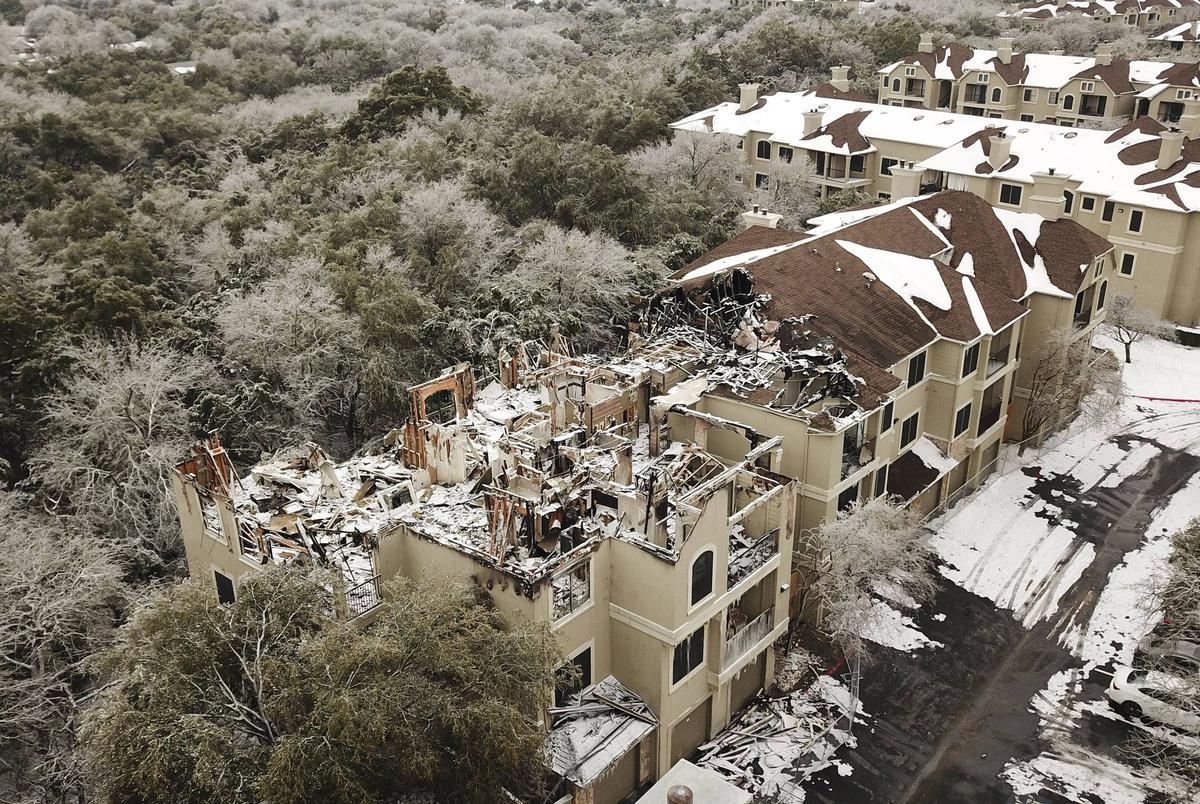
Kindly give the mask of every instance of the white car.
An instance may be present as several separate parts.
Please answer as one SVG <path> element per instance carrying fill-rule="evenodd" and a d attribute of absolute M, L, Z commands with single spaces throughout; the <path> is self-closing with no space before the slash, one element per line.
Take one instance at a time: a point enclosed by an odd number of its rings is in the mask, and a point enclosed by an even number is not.
<path fill-rule="evenodd" d="M 1163 673 L 1140 671 L 1127 667 L 1118 667 L 1106 694 L 1116 709 L 1130 719 L 1147 718 L 1154 721 L 1189 733 L 1200 734 L 1200 712 L 1194 699 L 1185 696 L 1186 684 L 1179 679 Z"/>

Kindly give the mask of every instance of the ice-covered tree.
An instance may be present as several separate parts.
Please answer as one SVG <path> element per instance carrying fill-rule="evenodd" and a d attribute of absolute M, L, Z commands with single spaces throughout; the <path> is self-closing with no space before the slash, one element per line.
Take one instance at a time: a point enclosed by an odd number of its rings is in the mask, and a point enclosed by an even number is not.
<path fill-rule="evenodd" d="M 1146 309 L 1137 307 L 1134 297 L 1128 294 L 1117 294 L 1113 298 L 1104 321 L 1104 331 L 1124 346 L 1125 363 L 1132 363 L 1131 351 L 1133 345 L 1146 337 L 1174 340 L 1175 336 L 1173 326 L 1162 320 Z"/>
<path fill-rule="evenodd" d="M 394 585 L 369 628 L 330 618 L 329 577 L 276 569 L 242 577 L 234 604 L 220 605 L 210 585 L 193 580 L 154 595 L 137 611 L 103 662 L 109 685 L 83 727 L 84 750 L 95 802 L 211 802 L 301 804 L 318 801 L 334 804 L 385 803 L 412 791 L 429 790 L 442 802 L 496 802 L 502 790 L 523 793 L 537 786 L 542 767 L 539 715 L 553 685 L 558 656 L 552 636 L 544 626 L 504 620 L 471 589 L 430 581 Z"/>
<path fill-rule="evenodd" d="M 1119 410 L 1124 393 L 1119 362 L 1107 351 L 1095 349 L 1088 338 L 1082 337 L 1071 327 L 1050 331 L 1030 359 L 1031 371 L 1028 377 L 1029 391 L 1022 421 L 1022 452 L 1032 438 L 1045 435 L 1048 431 L 1064 425 L 1077 415 L 1097 424 L 1111 420 Z"/>
<path fill-rule="evenodd" d="M 872 625 L 879 609 L 874 600 L 882 592 L 902 592 L 919 603 L 929 599 L 935 591 L 932 557 L 926 534 L 918 516 L 896 500 L 882 496 L 858 502 L 811 531 L 806 544 L 797 544 L 804 555 L 802 573 L 808 576 L 801 600 L 802 610 L 818 619 L 848 655 L 861 651 L 863 632 Z"/>

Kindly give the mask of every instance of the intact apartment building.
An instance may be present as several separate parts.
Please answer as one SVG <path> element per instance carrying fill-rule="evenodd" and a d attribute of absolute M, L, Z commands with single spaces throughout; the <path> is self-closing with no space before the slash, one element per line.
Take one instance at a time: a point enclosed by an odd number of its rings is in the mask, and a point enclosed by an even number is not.
<path fill-rule="evenodd" d="M 996 50 L 974 49 L 954 42 L 934 47 L 931 34 L 922 35 L 916 54 L 879 70 L 878 101 L 887 105 L 950 111 L 987 118 L 1106 128 L 1115 128 L 1133 117 L 1148 116 L 1167 124 L 1179 124 L 1187 100 L 1200 97 L 1200 64 L 1120 59 L 1113 56 L 1110 45 L 1099 45 L 1095 56 L 1084 57 L 1014 52 L 1011 39 L 1000 39 Z"/>
<path fill-rule="evenodd" d="M 472 368 L 462 364 L 411 390 L 411 419 L 376 453 L 335 464 L 314 445 L 238 476 L 216 436 L 198 444 L 173 479 L 190 573 L 211 580 L 218 600 L 234 601 L 242 578 L 271 564 L 331 567 L 338 613 L 368 624 L 391 578 L 436 574 L 474 585 L 507 617 L 548 624 L 579 681 L 546 694 L 547 763 L 563 780 L 562 792 L 578 804 L 609 804 L 646 787 L 724 727 L 737 709 L 774 679 L 774 642 L 787 630 L 793 602 L 820 558 L 811 530 L 855 501 L 887 493 L 923 511 L 955 501 L 993 470 L 1019 382 L 1021 344 L 1046 328 L 1073 324 L 1083 337 L 1103 315 L 1111 268 L 1108 245 L 1074 222 L 997 210 L 965 191 L 829 217 L 818 232 L 781 231 L 770 215 L 749 213 L 747 229 L 680 271 L 630 328 L 625 348 L 613 356 L 573 355 L 559 338 L 547 346 L 515 345 L 501 354 L 496 379 L 479 389 Z"/>
<path fill-rule="evenodd" d="M 1188 20 L 1200 15 L 1200 0 L 1035 0 L 1022 4 L 1014 11 L 1002 12 L 998 15 L 1024 24 L 1039 24 L 1060 19 L 1074 19 L 1085 18 L 1132 28 L 1144 29 L 1180 20 Z"/>
<path fill-rule="evenodd" d="M 1186 327 L 1200 322 L 1200 182 L 1200 99 L 1185 100 L 1177 131 L 1152 118 L 1138 118 L 1115 131 L 1102 131 L 828 98 L 810 92 L 759 94 L 755 85 L 746 84 L 738 102 L 725 102 L 675 122 L 673 128 L 734 138 L 745 157 L 740 177 L 748 189 L 769 188 L 773 171 L 782 164 L 804 159 L 810 181 L 824 194 L 853 188 L 885 199 L 899 199 L 947 189 L 968 191 L 1005 211 L 1035 213 L 1052 220 L 1072 220 L 1114 245 L 1117 270 L 1110 293 L 1133 294 L 1141 307 Z"/>

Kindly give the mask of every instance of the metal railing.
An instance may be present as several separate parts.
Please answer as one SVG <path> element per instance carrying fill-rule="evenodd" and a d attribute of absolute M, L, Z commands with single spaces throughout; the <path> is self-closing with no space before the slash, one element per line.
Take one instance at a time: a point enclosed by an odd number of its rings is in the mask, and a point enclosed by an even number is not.
<path fill-rule="evenodd" d="M 353 586 L 347 588 L 345 595 L 347 618 L 352 619 L 361 615 L 372 609 L 380 604 L 379 576 L 375 575 Z"/>
<path fill-rule="evenodd" d="M 768 608 L 731 637 L 726 638 L 723 653 L 723 668 L 728 667 L 744 655 L 752 647 L 770 634 L 773 627 L 774 608 Z"/>

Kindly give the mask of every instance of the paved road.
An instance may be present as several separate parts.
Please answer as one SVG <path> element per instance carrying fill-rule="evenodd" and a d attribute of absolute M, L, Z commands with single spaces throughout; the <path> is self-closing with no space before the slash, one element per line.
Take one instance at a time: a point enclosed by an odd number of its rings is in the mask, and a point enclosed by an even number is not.
<path fill-rule="evenodd" d="M 865 669 L 861 685 L 862 706 L 871 717 L 870 727 L 857 730 L 858 746 L 839 755 L 854 771 L 846 777 L 831 768 L 806 784 L 809 800 L 838 804 L 877 802 L 908 804 L 1013 802 L 1016 797 L 998 774 L 1011 759 L 1032 759 L 1047 747 L 1038 736 L 1038 716 L 1028 710 L 1028 703 L 1057 671 L 1082 665 L 1058 641 L 1070 622 L 1087 622 L 1110 572 L 1141 544 L 1153 513 L 1200 469 L 1200 458 L 1166 447 L 1143 470 L 1115 486 L 1082 492 L 1074 478 L 1050 476 L 1036 480 L 1033 491 L 1049 500 L 1054 490 L 1063 518 L 1078 522 L 1077 540 L 1093 544 L 1097 557 L 1060 600 L 1056 612 L 1027 632 L 1009 611 L 998 610 L 994 604 L 943 579 L 936 600 L 915 617 L 923 633 L 947 647 L 908 655 L 880 648 L 877 661 Z M 1080 726 L 1076 738 L 1092 750 L 1113 755 L 1126 734 L 1124 725 L 1089 715 Z M 1100 699 L 1107 681 L 1098 670 L 1089 679 L 1084 693 Z M 1117 442 L 1127 449 L 1145 437 L 1127 435 Z M 1066 800 L 1045 790 L 1036 801 L 1053 802 Z M 937 611 L 945 615 L 944 622 L 932 618 Z"/>

